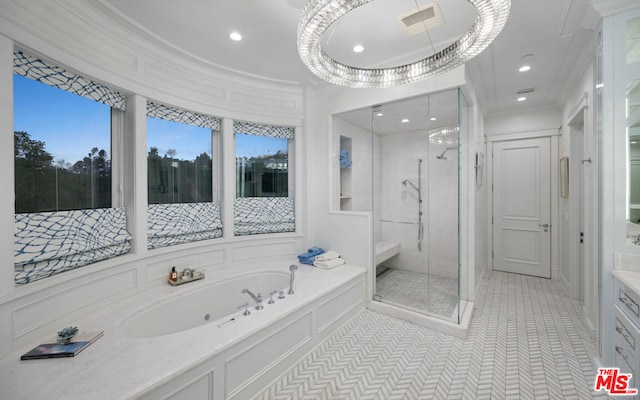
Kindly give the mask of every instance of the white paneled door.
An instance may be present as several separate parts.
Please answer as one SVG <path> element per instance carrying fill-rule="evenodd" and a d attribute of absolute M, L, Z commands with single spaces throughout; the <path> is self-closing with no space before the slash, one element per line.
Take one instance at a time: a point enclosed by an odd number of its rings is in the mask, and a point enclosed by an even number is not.
<path fill-rule="evenodd" d="M 493 142 L 493 268 L 497 270 L 549 278 L 551 274 L 551 192 L 550 137 L 498 142 Z"/>

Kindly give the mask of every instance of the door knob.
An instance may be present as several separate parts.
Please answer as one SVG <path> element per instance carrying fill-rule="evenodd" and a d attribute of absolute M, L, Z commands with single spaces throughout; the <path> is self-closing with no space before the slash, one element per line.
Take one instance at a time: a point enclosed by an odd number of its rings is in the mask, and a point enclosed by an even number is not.
<path fill-rule="evenodd" d="M 538 226 L 542 227 L 546 229 L 547 227 L 548 229 L 550 225 L 547 223 L 543 224 L 539 224 Z"/>

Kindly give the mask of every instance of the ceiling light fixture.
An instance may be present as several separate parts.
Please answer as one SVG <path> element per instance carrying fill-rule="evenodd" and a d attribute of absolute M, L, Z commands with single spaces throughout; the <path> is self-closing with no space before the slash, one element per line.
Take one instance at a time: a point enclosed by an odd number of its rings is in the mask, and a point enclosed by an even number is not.
<path fill-rule="evenodd" d="M 383 113 L 382 112 L 379 112 L 375 115 L 379 117 L 383 116 Z"/>
<path fill-rule="evenodd" d="M 411 120 L 404 118 L 406 119 L 402 119 L 401 122 L 403 123 L 407 123 Z"/>
<path fill-rule="evenodd" d="M 353 47 L 353 51 L 356 53 L 360 53 L 363 52 L 364 48 L 363 46 L 358 44 Z"/>
<path fill-rule="evenodd" d="M 521 96 L 517 98 L 517 100 L 518 102 L 522 102 L 526 100 L 527 98 L 525 96 Z"/>
<path fill-rule="evenodd" d="M 435 121 L 438 119 L 436 117 L 432 117 L 431 116 L 430 121 Z"/>
<path fill-rule="evenodd" d="M 520 72 L 526 72 L 530 70 L 531 70 L 531 63 L 533 59 L 533 54 L 527 54 L 522 57 L 522 63 L 518 70 Z"/>
<path fill-rule="evenodd" d="M 298 38 L 297 42 L 299 54 L 304 64 L 318 77 L 333 84 L 356 88 L 382 88 L 417 82 L 453 69 L 472 59 L 489 45 L 502 30 L 509 14 L 510 0 L 468 0 L 478 11 L 474 22 L 464 35 L 447 47 L 417 62 L 400 66 L 387 68 L 359 68 L 343 64 L 333 59 L 324 52 L 320 44 L 323 35 L 331 25 L 352 10 L 374 0 L 309 0 L 300 17 L 298 25 Z"/>
<path fill-rule="evenodd" d="M 242 36 L 239 32 L 235 31 L 234 31 L 229 34 L 229 38 L 234 41 L 238 41 L 242 40 Z"/>

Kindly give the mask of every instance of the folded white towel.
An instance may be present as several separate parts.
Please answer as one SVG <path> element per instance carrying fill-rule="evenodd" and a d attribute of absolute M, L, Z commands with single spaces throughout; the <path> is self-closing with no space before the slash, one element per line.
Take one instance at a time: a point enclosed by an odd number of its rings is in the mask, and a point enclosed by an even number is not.
<path fill-rule="evenodd" d="M 314 261 L 327 261 L 335 259 L 341 256 L 336 252 L 332 250 L 330 250 L 315 257 Z"/>
<path fill-rule="evenodd" d="M 314 261 L 314 266 L 315 266 L 322 269 L 330 269 L 345 264 L 344 260 L 340 258 L 333 258 L 335 259 L 324 261 Z"/>

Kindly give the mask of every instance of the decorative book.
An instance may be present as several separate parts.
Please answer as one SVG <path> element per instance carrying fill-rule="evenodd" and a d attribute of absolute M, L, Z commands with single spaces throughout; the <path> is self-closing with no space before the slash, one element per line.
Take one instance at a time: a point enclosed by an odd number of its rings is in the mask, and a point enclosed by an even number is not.
<path fill-rule="evenodd" d="M 66 344 L 56 343 L 48 343 L 39 345 L 21 356 L 21 360 L 52 358 L 73 357 L 82 351 L 87 347 L 98 339 L 103 336 L 103 331 L 98 332 L 82 332 L 70 342 Z"/>

